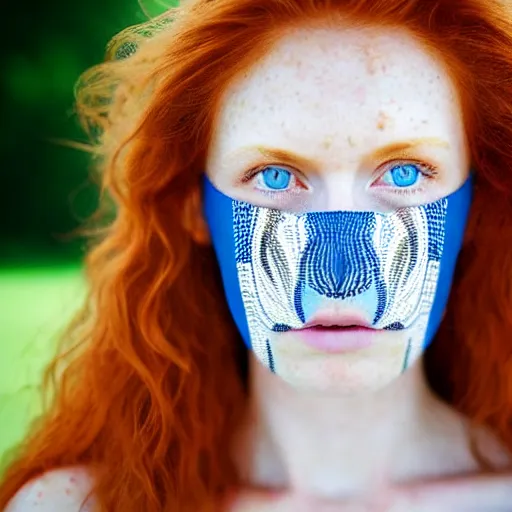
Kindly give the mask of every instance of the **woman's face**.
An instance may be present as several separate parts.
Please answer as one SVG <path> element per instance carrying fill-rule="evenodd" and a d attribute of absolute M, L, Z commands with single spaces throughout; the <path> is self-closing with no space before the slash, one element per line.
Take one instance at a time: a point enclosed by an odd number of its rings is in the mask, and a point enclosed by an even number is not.
<path fill-rule="evenodd" d="M 317 27 L 290 30 L 281 37 L 269 53 L 229 86 L 221 103 L 207 162 L 207 174 L 213 184 L 227 196 L 257 205 L 294 212 L 325 211 L 391 211 L 404 207 L 429 203 L 446 196 L 458 189 L 468 177 L 469 159 L 458 93 L 442 62 L 407 32 L 398 29 Z M 295 385 L 323 389 L 375 389 L 383 386 L 400 374 L 404 364 L 405 352 L 410 349 L 407 330 L 379 332 L 377 342 L 359 350 L 336 353 L 314 348 L 293 331 L 274 333 L 270 343 L 274 360 L 281 376 Z"/>

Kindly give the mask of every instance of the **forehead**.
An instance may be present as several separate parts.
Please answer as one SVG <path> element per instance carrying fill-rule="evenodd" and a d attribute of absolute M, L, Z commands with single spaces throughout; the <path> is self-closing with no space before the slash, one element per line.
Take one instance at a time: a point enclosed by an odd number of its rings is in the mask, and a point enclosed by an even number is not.
<path fill-rule="evenodd" d="M 397 28 L 357 27 L 304 27 L 291 29 L 282 34 L 268 53 L 228 86 L 221 103 L 218 120 L 221 129 L 216 131 L 216 150 L 229 149 L 235 146 L 255 145 L 290 146 L 310 146 L 316 140 L 326 145 L 329 139 L 350 138 L 351 144 L 357 143 L 377 145 L 394 142 L 396 138 L 427 137 L 453 137 L 453 133 L 460 129 L 460 112 L 457 92 L 441 59 L 405 30 Z"/>

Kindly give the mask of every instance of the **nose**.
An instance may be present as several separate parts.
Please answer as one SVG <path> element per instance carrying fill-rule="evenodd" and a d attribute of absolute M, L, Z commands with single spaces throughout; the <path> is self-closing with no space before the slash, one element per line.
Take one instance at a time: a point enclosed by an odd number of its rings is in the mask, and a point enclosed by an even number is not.
<path fill-rule="evenodd" d="M 308 243 L 300 261 L 300 272 L 303 277 L 301 281 L 299 302 L 302 306 L 302 317 L 304 321 L 313 308 L 313 302 L 317 305 L 324 300 L 331 302 L 335 300 L 357 303 L 363 300 L 367 309 L 369 299 L 373 304 L 373 311 L 379 310 L 379 306 L 385 298 L 375 294 L 375 273 L 379 267 L 379 260 L 373 241 L 373 236 L 376 226 L 376 215 L 370 212 L 361 212 L 337 211 L 332 212 L 308 213 L 305 225 Z"/>
<path fill-rule="evenodd" d="M 306 284 L 320 294 L 328 298 L 334 298 L 345 299 L 362 293 L 370 287 L 372 280 L 372 274 L 371 269 L 378 266 L 378 260 L 373 241 L 373 235 L 376 225 L 375 214 L 368 212 L 324 212 L 308 214 L 306 225 L 308 244 L 304 252 L 301 263 L 306 277 Z"/>
<path fill-rule="evenodd" d="M 320 211 L 324 212 L 339 211 L 370 211 L 374 208 L 369 203 L 369 198 L 364 192 L 365 185 L 355 172 L 351 172 L 338 170 L 337 172 L 327 172 L 319 178 L 311 207 L 311 211 Z"/>

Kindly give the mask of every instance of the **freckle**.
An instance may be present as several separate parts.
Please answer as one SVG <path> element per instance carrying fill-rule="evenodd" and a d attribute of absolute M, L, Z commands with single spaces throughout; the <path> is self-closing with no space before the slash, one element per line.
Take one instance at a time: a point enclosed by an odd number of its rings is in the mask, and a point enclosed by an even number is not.
<path fill-rule="evenodd" d="M 329 136 L 324 140 L 322 145 L 324 149 L 329 150 L 332 145 L 333 140 L 332 136 Z"/>
<path fill-rule="evenodd" d="M 377 121 L 377 128 L 382 131 L 386 128 L 388 124 L 391 120 L 389 116 L 384 112 L 380 110 L 379 115 Z"/>
<path fill-rule="evenodd" d="M 380 56 L 374 49 L 366 47 L 364 50 L 364 53 L 366 57 L 366 67 L 369 74 L 373 75 L 376 73 L 378 66 L 378 61 L 380 60 Z"/>
<path fill-rule="evenodd" d="M 71 490 L 68 488 L 65 489 L 65 494 L 69 496 L 71 494 Z"/>

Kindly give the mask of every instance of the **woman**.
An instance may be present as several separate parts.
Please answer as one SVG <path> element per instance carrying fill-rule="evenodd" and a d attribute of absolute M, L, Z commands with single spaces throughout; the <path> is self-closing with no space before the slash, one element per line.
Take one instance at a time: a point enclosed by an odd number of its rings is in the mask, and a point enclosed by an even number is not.
<path fill-rule="evenodd" d="M 196 0 L 166 14 L 152 38 L 146 29 L 126 32 L 120 44 L 140 35 L 137 52 L 125 59 L 110 60 L 88 74 L 77 99 L 85 126 L 101 132 L 98 149 L 106 199 L 113 198 L 118 214 L 88 258 L 90 302 L 72 326 L 68 339 L 77 346 L 54 364 L 53 371 L 65 363 L 52 410 L 44 416 L 8 470 L 0 494 L 0 506 L 10 510 L 78 510 L 84 500 L 101 511 L 296 510 L 405 510 L 512 510 L 510 467 L 512 443 L 512 296 L 510 292 L 512 195 L 512 26 L 501 3 L 489 0 Z"/>

